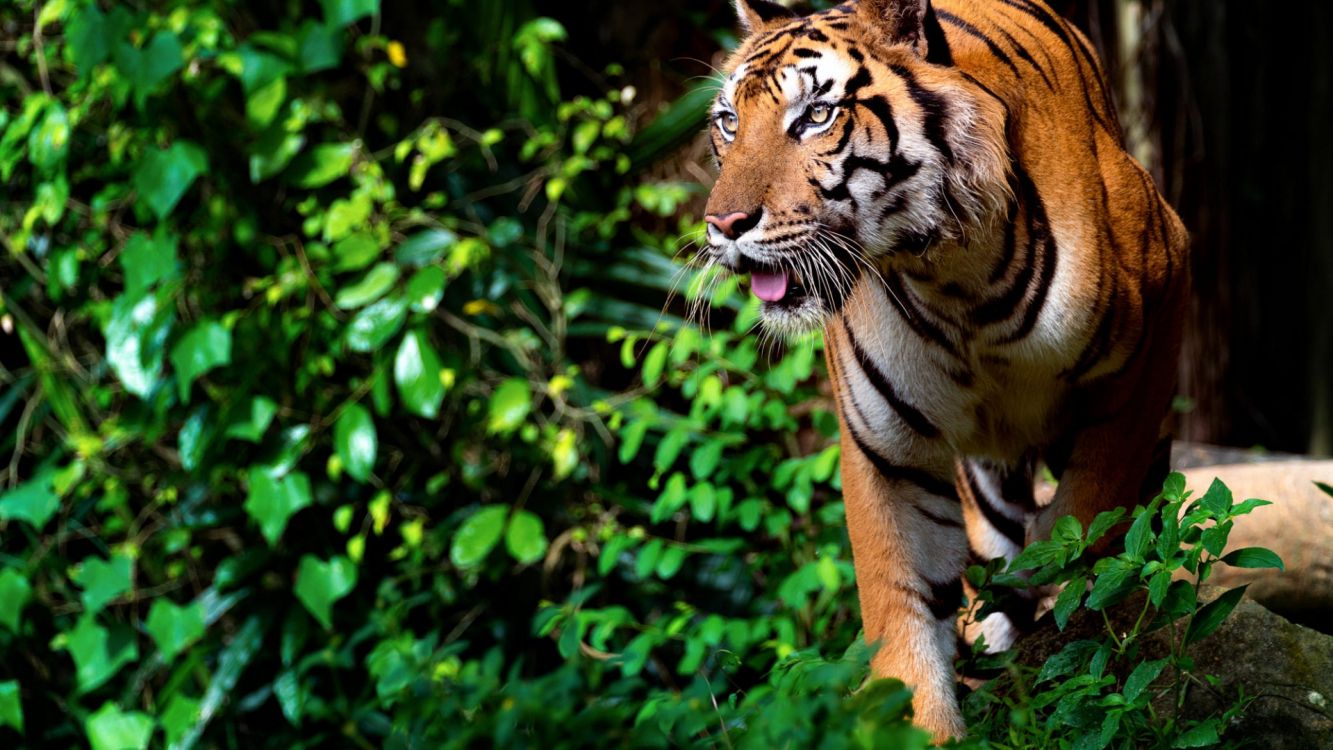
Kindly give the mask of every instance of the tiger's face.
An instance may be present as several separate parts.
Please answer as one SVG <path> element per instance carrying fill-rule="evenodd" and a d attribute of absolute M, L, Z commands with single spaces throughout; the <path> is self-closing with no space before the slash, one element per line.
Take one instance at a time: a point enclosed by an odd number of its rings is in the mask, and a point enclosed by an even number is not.
<path fill-rule="evenodd" d="M 732 58 L 726 79 L 711 111 L 711 140 L 721 171 L 706 206 L 708 257 L 733 273 L 750 274 L 751 290 L 760 300 L 764 325 L 777 333 L 797 333 L 820 328 L 828 316 L 838 312 L 858 281 L 894 254 L 922 255 L 965 239 L 971 227 L 1003 204 L 1007 176 L 1002 111 L 993 111 L 947 69 L 927 62 L 908 44 L 886 42 L 883 32 L 855 6 L 840 7 L 804 18 L 752 19 L 751 33 Z"/>

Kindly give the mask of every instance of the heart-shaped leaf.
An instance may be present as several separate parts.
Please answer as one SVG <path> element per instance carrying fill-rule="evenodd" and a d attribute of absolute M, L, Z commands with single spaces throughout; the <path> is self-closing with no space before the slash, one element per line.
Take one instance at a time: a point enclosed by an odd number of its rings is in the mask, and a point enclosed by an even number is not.
<path fill-rule="evenodd" d="M 332 628 L 332 606 L 352 591 L 356 584 L 358 575 L 356 565 L 346 557 L 337 556 L 326 562 L 311 555 L 304 555 L 300 561 L 295 587 L 296 596 L 316 620 L 320 622 L 326 630 Z"/>
<path fill-rule="evenodd" d="M 112 703 L 107 701 L 98 711 L 87 718 L 85 728 L 93 750 L 145 750 L 155 727 L 154 719 L 144 713 L 135 711 L 125 712 Z"/>
<path fill-rule="evenodd" d="M 113 555 L 108 561 L 96 556 L 84 559 L 76 580 L 84 589 L 82 599 L 86 612 L 96 613 L 117 597 L 130 590 L 132 583 L 132 559 L 123 555 Z"/>
<path fill-rule="evenodd" d="M 290 517 L 303 508 L 311 504 L 312 496 L 309 478 L 301 472 L 292 472 L 280 478 L 275 478 L 265 468 L 255 467 L 249 473 L 249 491 L 244 507 L 248 514 L 260 524 L 261 532 L 271 546 L 275 546 L 283 533 Z"/>
<path fill-rule="evenodd" d="M 173 348 L 170 357 L 176 372 L 180 401 L 187 402 L 191 384 L 195 379 L 216 367 L 228 365 L 231 361 L 231 333 L 217 321 L 204 321 L 195 326 L 180 339 Z"/>
<path fill-rule="evenodd" d="M 151 607 L 145 625 L 166 660 L 171 661 L 178 654 L 203 635 L 205 628 L 205 614 L 203 605 L 199 602 L 179 606 L 165 599 L 157 599 Z"/>

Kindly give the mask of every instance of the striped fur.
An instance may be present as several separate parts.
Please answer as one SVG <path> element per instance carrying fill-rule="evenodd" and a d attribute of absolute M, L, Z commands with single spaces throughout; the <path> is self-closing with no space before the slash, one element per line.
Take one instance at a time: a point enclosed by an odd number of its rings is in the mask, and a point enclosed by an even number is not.
<path fill-rule="evenodd" d="M 952 671 L 960 573 L 968 561 L 1012 555 L 1059 516 L 1073 513 L 1086 524 L 1101 510 L 1137 502 L 1145 488 L 1160 487 L 1163 459 L 1154 448 L 1172 394 L 1187 273 L 1187 234 L 1144 170 L 1125 151 L 1102 68 L 1085 37 L 1037 0 L 863 0 L 799 19 L 768 3 L 737 0 L 747 37 L 733 56 L 714 110 L 712 138 L 721 173 L 708 202 L 709 244 L 704 257 L 735 272 L 781 276 L 785 295 L 762 305 L 764 324 L 778 332 L 822 329 L 842 427 L 843 483 L 867 639 L 882 642 L 873 664 L 878 674 L 900 676 L 917 689 L 917 720 L 942 738 L 962 733 Z M 1032 506 L 1032 469 L 1039 457 L 1062 476 L 1050 508 Z M 991 647 L 1007 647 L 1031 611 L 982 626 Z"/>

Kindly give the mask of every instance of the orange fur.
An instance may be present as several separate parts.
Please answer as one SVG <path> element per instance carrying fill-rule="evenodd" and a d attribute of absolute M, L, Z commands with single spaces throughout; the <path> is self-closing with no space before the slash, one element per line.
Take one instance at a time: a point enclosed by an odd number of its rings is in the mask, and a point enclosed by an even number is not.
<path fill-rule="evenodd" d="M 1086 525 L 1101 510 L 1135 504 L 1165 469 L 1155 446 L 1172 394 L 1187 280 L 1187 234 L 1146 173 L 1124 149 L 1102 69 L 1085 38 L 1038 0 L 864 0 L 798 20 L 760 0 L 738 0 L 748 37 L 729 61 L 711 133 L 722 171 L 709 199 L 710 259 L 738 273 L 764 273 L 769 284 L 764 321 L 779 332 L 822 327 L 842 427 L 843 481 L 866 639 L 882 644 L 873 662 L 875 674 L 901 677 L 916 689 L 916 720 L 942 738 L 962 733 L 951 665 L 958 576 L 969 559 L 1012 554 L 1028 539 L 1043 536 L 1054 518 L 1072 513 Z M 1062 475 L 1057 496 L 1043 513 L 1030 505 L 1032 466 L 1039 457 Z"/>

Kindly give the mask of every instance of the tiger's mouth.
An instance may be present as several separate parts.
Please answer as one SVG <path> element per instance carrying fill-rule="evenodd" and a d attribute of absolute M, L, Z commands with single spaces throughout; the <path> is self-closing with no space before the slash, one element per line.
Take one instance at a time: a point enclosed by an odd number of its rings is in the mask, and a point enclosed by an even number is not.
<path fill-rule="evenodd" d="M 762 302 L 765 309 L 793 309 L 809 301 L 813 295 L 808 290 L 798 272 L 794 269 L 775 264 L 760 263 L 743 258 L 737 273 L 750 275 L 750 292 Z"/>

